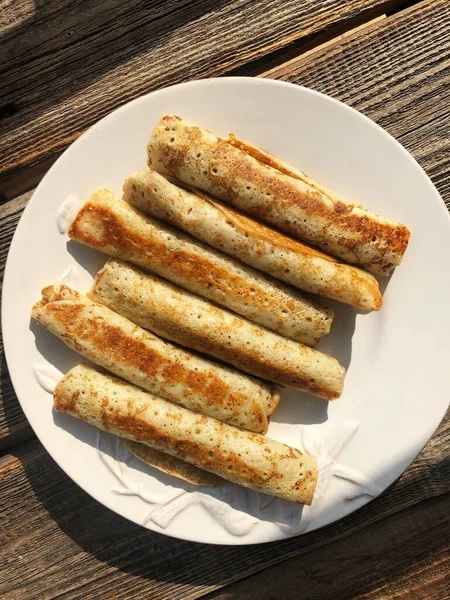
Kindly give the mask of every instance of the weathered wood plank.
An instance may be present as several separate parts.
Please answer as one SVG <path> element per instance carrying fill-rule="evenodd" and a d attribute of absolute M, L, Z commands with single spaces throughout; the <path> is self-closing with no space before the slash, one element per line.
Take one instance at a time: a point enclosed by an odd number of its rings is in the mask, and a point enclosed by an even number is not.
<path fill-rule="evenodd" d="M 55 598 L 108 600 L 112 598 L 193 599 L 282 561 L 298 556 L 295 569 L 298 583 L 308 584 L 308 577 L 321 576 L 320 566 L 338 576 L 339 564 L 346 568 L 342 581 L 348 591 L 353 581 L 346 566 L 357 561 L 350 571 L 360 575 L 366 570 L 377 568 L 377 577 L 369 578 L 365 593 L 376 587 L 383 577 L 391 577 L 396 586 L 393 570 L 398 570 L 398 586 L 402 587 L 401 575 L 418 577 L 418 569 L 429 567 L 425 554 L 433 551 L 436 563 L 440 561 L 448 515 L 450 476 L 450 413 L 416 461 L 396 483 L 380 497 L 344 520 L 313 533 L 266 546 L 234 547 L 210 546 L 177 541 L 133 525 L 103 507 L 83 492 L 60 470 L 35 439 L 0 459 L 0 492 L 3 511 L 0 517 L 0 541 L 4 563 L 0 571 L 0 596 L 6 599 L 49 600 Z M 318 560 L 314 568 L 299 570 L 304 559 L 309 566 L 314 564 L 308 553 L 319 548 L 324 561 Z M 383 550 L 394 558 L 394 547 L 404 548 L 393 564 L 382 558 Z M 329 598 L 317 581 L 315 598 Z M 423 556 L 414 554 L 423 538 Z M 339 558 L 337 567 L 331 564 L 335 549 Z M 269 586 L 270 598 L 296 597 L 275 595 Z M 438 564 L 432 576 L 438 577 Z M 326 575 L 324 584 L 333 580 Z M 418 564 L 415 570 L 412 564 L 417 558 Z M 358 556 L 358 547 L 365 553 Z M 433 531 L 437 537 L 433 544 Z M 414 552 L 406 552 L 410 546 Z"/>
<path fill-rule="evenodd" d="M 265 76 L 288 81 L 309 87 L 330 95 L 356 108 L 374 120 L 397 138 L 415 130 L 429 122 L 442 119 L 442 114 L 450 112 L 450 96 L 446 92 L 450 84 L 450 4 L 445 0 L 427 0 L 379 22 L 304 58 L 300 57 L 270 71 Z"/>
<path fill-rule="evenodd" d="M 9 376 L 4 353 L 2 336 L 0 334 L 0 452 L 33 435 L 32 430 L 21 408 L 16 396 Z M 28 192 L 6 204 L 0 206 L 0 292 L 1 294 L 6 259 L 10 244 L 19 219 L 32 193 Z"/>
<path fill-rule="evenodd" d="M 203 600 L 270 600 L 299 597 L 303 600 L 331 599 L 336 600 L 384 600 L 388 598 L 440 600 L 446 598 L 450 585 L 450 494 L 418 504 L 360 531 L 345 540 L 338 540 L 323 547 L 278 564 L 260 573 L 231 585 L 225 589 L 205 596 Z"/>
<path fill-rule="evenodd" d="M 144 3 L 140 0 L 76 1 L 61 0 L 53 8 L 44 3 L 21 1 L 4 3 L 4 22 L 0 29 L 3 38 L 0 65 L 1 88 L 0 95 L 0 137 L 3 146 L 0 155 L 0 173 L 4 180 L 26 165 L 35 164 L 59 153 L 90 125 L 118 106 L 149 91 L 181 81 L 220 75 L 332 25 L 342 23 L 369 9 L 371 17 L 384 12 L 385 8 L 404 3 L 384 0 L 327 0 L 297 3 L 278 0 L 203 0 L 196 2 L 185 0 L 154 0 Z"/>
<path fill-rule="evenodd" d="M 416 159 L 423 168 L 436 186 L 444 201 L 449 211 L 450 209 L 450 163 L 448 160 L 450 153 L 450 112 L 443 112 L 439 117 L 398 138 L 402 144 Z"/>

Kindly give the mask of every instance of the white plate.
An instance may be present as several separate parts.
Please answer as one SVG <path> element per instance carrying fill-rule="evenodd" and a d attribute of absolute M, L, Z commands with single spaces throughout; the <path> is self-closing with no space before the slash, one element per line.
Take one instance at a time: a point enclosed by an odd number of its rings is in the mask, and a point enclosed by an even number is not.
<path fill-rule="evenodd" d="M 26 416 L 42 443 L 65 472 L 93 497 L 126 518 L 172 536 L 204 542 L 235 544 L 267 542 L 315 529 L 351 513 L 390 485 L 406 468 L 429 439 L 446 410 L 448 404 L 450 319 L 448 311 L 450 238 L 449 217 L 437 192 L 418 164 L 393 138 L 361 114 L 323 95 L 294 85 L 261 79 L 227 78 L 182 84 L 147 95 L 124 106 L 100 121 L 63 154 L 39 185 L 23 215 L 12 242 L 5 275 L 3 302 L 3 330 L 7 359 L 13 384 Z M 50 363 L 63 373 L 80 359 L 51 335 L 30 323 L 29 311 L 43 286 L 59 280 L 72 265 L 70 280 L 81 291 L 88 290 L 92 274 L 105 258 L 72 242 L 58 231 L 56 214 L 69 196 L 81 204 L 97 186 L 104 186 L 119 194 L 125 177 L 145 165 L 146 141 L 161 115 L 172 111 L 223 136 L 231 131 L 301 168 L 323 185 L 379 214 L 409 225 L 412 238 L 404 260 L 390 280 L 384 295 L 385 306 L 380 313 L 366 314 L 338 305 L 331 335 L 319 346 L 338 357 L 349 368 L 343 397 L 331 404 L 287 390 L 270 426 L 269 435 L 319 454 L 321 469 L 320 490 L 312 507 L 304 510 L 292 503 L 263 497 L 234 486 L 194 494 L 192 488 L 132 460 L 104 434 L 99 437 L 95 429 L 68 416 L 52 413 L 52 395 L 44 390 L 53 375 L 43 376 L 42 365 Z"/>

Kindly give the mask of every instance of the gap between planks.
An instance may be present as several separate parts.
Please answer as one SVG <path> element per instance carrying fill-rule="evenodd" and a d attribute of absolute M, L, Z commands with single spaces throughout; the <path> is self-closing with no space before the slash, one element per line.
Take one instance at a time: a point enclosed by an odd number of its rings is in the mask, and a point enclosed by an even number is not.
<path fill-rule="evenodd" d="M 349 37 L 362 32 L 367 28 L 375 26 L 388 17 L 385 13 L 360 25 L 348 30 L 343 33 L 309 49 L 306 49 L 295 57 L 272 68 L 257 75 L 258 77 L 265 78 L 272 78 L 276 75 L 279 76 L 284 71 L 289 71 L 291 66 L 299 61 L 311 56 L 322 51 L 328 47 L 339 43 Z"/>
<path fill-rule="evenodd" d="M 270 68 L 256 74 L 256 76 L 260 77 L 276 79 L 281 79 L 286 76 L 295 69 L 296 63 L 312 62 L 310 58 L 319 55 L 325 50 L 334 46 L 338 46 L 348 39 L 361 37 L 385 22 L 391 22 L 395 23 L 399 18 L 407 15 L 422 5 L 424 8 L 428 5 L 432 5 L 432 0 L 413 0 L 408 2 L 400 2 L 383 14 L 378 15 L 368 19 L 359 24 L 354 21 L 352 22 L 355 26 L 344 31 L 339 35 L 327 38 L 326 36 L 322 44 L 320 41 L 321 32 L 315 35 L 310 43 L 306 42 L 304 46 L 300 47 L 296 55 L 287 60 L 274 65 Z M 368 10 L 367 14 L 376 14 L 374 10 Z"/>
<path fill-rule="evenodd" d="M 388 0 L 383 3 L 367 9 L 356 15 L 322 30 L 310 34 L 300 39 L 295 39 L 282 49 L 277 49 L 265 56 L 232 70 L 228 75 L 237 75 L 263 77 L 270 76 L 269 73 L 296 61 L 336 43 L 360 31 L 377 24 L 378 20 L 383 20 L 388 17 L 397 15 L 411 9 L 416 5 L 422 3 L 424 0 Z"/>

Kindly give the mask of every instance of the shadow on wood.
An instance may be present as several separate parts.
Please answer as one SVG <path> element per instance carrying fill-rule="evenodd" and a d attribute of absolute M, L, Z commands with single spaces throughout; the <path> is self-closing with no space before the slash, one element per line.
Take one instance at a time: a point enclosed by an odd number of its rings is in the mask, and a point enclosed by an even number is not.
<path fill-rule="evenodd" d="M 381 521 L 351 537 L 348 541 L 338 541 L 276 565 L 269 569 L 231 585 L 224 590 L 208 594 L 203 600 L 280 600 L 288 598 L 306 600 L 355 600 L 359 599 L 384 600 L 404 597 L 410 599 L 443 599 L 447 597 L 449 579 L 448 574 L 448 539 L 447 532 L 450 526 L 449 498 L 438 497 L 426 501 Z"/>

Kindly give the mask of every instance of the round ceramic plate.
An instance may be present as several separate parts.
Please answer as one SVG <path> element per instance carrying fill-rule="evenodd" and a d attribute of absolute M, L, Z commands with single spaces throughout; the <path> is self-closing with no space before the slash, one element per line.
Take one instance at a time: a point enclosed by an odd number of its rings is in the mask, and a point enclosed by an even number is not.
<path fill-rule="evenodd" d="M 77 484 L 106 506 L 134 522 L 175 537 L 203 542 L 235 544 L 268 542 L 313 530 L 355 511 L 390 485 L 408 466 L 428 440 L 446 411 L 448 400 L 450 319 L 448 311 L 450 238 L 449 217 L 435 188 L 413 158 L 387 133 L 359 113 L 324 95 L 293 85 L 261 79 L 227 78 L 182 84 L 147 95 L 124 106 L 97 123 L 62 155 L 39 185 L 23 215 L 12 242 L 5 275 L 3 301 L 3 328 L 8 367 L 20 403 L 36 434 L 54 459 Z M 402 265 L 384 283 L 384 307 L 380 313 L 367 314 L 335 303 L 336 314 L 331 333 L 318 347 L 338 358 L 348 369 L 344 394 L 332 404 L 291 390 L 285 390 L 267 435 L 314 453 L 319 457 L 320 477 L 315 501 L 307 508 L 230 485 L 219 488 L 196 488 L 156 471 L 131 457 L 115 439 L 78 420 L 53 412 L 51 389 L 57 379 L 81 358 L 29 319 L 30 306 L 40 298 L 41 287 L 63 279 L 81 291 L 86 291 L 105 257 L 69 241 L 61 227 L 61 207 L 79 207 L 96 187 L 106 187 L 120 195 L 124 178 L 146 165 L 146 143 L 160 116 L 171 111 L 222 136 L 232 132 L 295 165 L 328 188 L 388 218 L 405 223 L 411 229 L 411 241 Z"/>

